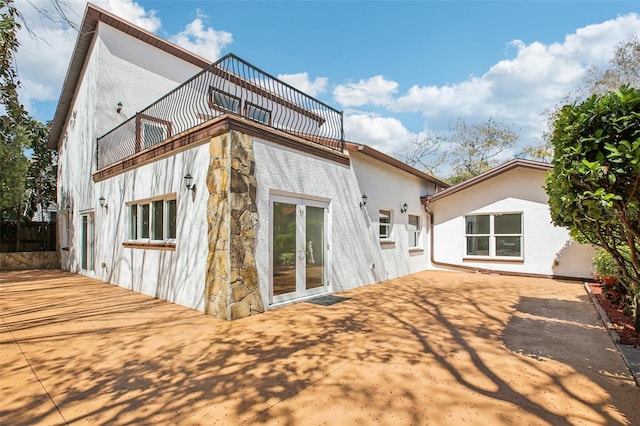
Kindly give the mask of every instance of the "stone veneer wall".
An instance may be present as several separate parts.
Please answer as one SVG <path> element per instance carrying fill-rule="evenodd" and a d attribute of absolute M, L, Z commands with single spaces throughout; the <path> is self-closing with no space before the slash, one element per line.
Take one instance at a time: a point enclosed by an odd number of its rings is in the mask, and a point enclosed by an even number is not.
<path fill-rule="evenodd" d="M 206 300 L 205 312 L 216 317 L 231 320 L 245 317 L 264 311 L 259 285 L 254 253 L 258 215 L 256 203 L 256 192 L 255 163 L 253 152 L 253 141 L 250 136 L 232 131 L 225 134 L 212 138 L 210 142 L 210 163 L 207 178 L 207 185 L 209 193 L 207 212 L 209 249 L 205 292 Z"/>
<path fill-rule="evenodd" d="M 36 269 L 60 269 L 60 257 L 58 251 L 49 251 L 43 252 L 18 252 L 0 253 L 0 271 Z"/>

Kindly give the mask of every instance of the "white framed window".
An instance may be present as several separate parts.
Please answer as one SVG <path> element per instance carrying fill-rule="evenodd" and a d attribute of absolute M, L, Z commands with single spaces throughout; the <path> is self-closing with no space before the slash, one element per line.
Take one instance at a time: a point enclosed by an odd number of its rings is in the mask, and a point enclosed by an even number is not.
<path fill-rule="evenodd" d="M 380 240 L 392 240 L 392 210 L 385 210 L 381 209 L 379 212 L 379 236 Z"/>
<path fill-rule="evenodd" d="M 175 194 L 165 198 L 156 198 L 152 200 L 135 202 L 129 203 L 129 241 L 146 241 L 165 242 L 175 240 L 176 236 L 176 222 L 177 210 Z"/>
<path fill-rule="evenodd" d="M 84 270 L 91 271 L 95 270 L 94 263 L 94 216 L 93 212 L 87 212 L 80 215 L 81 228 L 81 254 L 80 258 L 81 262 L 81 268 Z"/>
<path fill-rule="evenodd" d="M 407 227 L 408 239 L 408 245 L 410 249 L 421 248 L 421 235 L 420 216 L 408 214 L 408 219 Z"/>
<path fill-rule="evenodd" d="M 500 213 L 469 215 L 465 216 L 465 225 L 466 255 L 471 256 L 505 258 L 514 258 L 521 259 L 523 256 L 523 235 L 522 231 L 523 227 L 522 220 L 523 215 L 520 211 L 513 213 Z"/>
<path fill-rule="evenodd" d="M 228 111 L 239 114 L 240 112 L 240 98 L 237 97 L 213 87 L 210 87 L 209 92 L 209 103 L 210 107 L 220 110 L 224 112 Z"/>
<path fill-rule="evenodd" d="M 255 121 L 268 125 L 270 125 L 271 121 L 271 112 L 266 109 L 250 103 L 246 102 L 245 105 L 245 115 L 249 118 Z"/>

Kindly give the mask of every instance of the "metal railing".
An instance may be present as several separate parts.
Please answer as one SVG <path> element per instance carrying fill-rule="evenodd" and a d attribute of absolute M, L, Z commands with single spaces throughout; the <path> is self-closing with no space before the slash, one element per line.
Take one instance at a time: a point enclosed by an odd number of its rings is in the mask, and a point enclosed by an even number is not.
<path fill-rule="evenodd" d="M 232 54 L 228 54 L 199 73 L 151 105 L 99 138 L 97 142 L 97 167 L 101 169 L 153 146 L 171 137 L 184 132 L 222 114 L 229 113 L 261 123 L 337 151 L 342 151 L 344 147 L 343 126 L 343 116 L 341 112 L 311 97 L 257 68 Z"/>

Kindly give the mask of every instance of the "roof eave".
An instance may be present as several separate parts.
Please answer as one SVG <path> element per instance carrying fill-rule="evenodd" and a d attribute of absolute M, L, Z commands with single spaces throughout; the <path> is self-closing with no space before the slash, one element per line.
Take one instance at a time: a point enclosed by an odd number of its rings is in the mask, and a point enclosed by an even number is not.
<path fill-rule="evenodd" d="M 399 160 L 373 148 L 367 145 L 350 142 L 345 142 L 345 150 L 353 152 L 360 152 L 370 157 L 420 178 L 429 181 L 442 188 L 448 188 L 450 185 L 440 180 L 433 176 L 415 168 Z"/>
<path fill-rule="evenodd" d="M 433 202 L 451 195 L 490 179 L 501 174 L 520 167 L 537 170 L 547 171 L 551 170 L 553 166 L 551 164 L 533 160 L 521 159 L 514 159 L 487 171 L 475 177 L 448 188 L 431 196 L 428 197 L 428 202 Z"/>

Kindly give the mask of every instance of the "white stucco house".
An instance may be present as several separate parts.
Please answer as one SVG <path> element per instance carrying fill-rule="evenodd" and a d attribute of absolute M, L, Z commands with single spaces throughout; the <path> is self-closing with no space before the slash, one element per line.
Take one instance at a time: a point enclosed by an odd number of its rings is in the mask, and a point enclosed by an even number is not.
<path fill-rule="evenodd" d="M 240 318 L 288 303 L 390 279 L 435 267 L 477 267 L 526 274 L 580 276 L 591 264 L 562 260 L 573 255 L 566 231 L 550 225 L 541 184 L 524 176 L 531 193 L 508 181 L 534 170 L 519 163 L 517 167 L 448 189 L 447 184 L 372 148 L 344 140 L 341 112 L 299 91 L 231 54 L 212 64 L 95 6 L 88 4 L 52 125 L 48 147 L 58 150 L 58 234 L 63 268 L 227 319 Z M 495 238 L 497 213 L 520 214 L 520 232 L 498 239 L 499 248 L 464 232 L 471 222 L 484 232 L 485 212 L 490 213 L 490 238 Z M 553 238 L 544 243 L 553 254 L 537 252 L 538 236 L 553 231 Z M 505 252 L 516 236 L 521 238 L 518 259 Z M 540 166 L 535 179 L 540 180 L 545 166 Z M 470 256 L 463 250 L 473 245 L 475 252 Z M 560 252 L 560 261 L 553 269 L 553 262 Z"/>
<path fill-rule="evenodd" d="M 594 249 L 590 246 L 578 244 L 571 239 L 565 229 L 552 226 L 548 202 L 548 197 L 544 189 L 545 175 L 551 168 L 550 164 L 529 160 L 515 159 L 464 182 L 422 199 L 430 217 L 430 237 L 434 248 L 431 258 L 431 266 L 438 267 L 529 275 L 541 275 L 571 278 L 592 278 L 591 266 Z"/>

